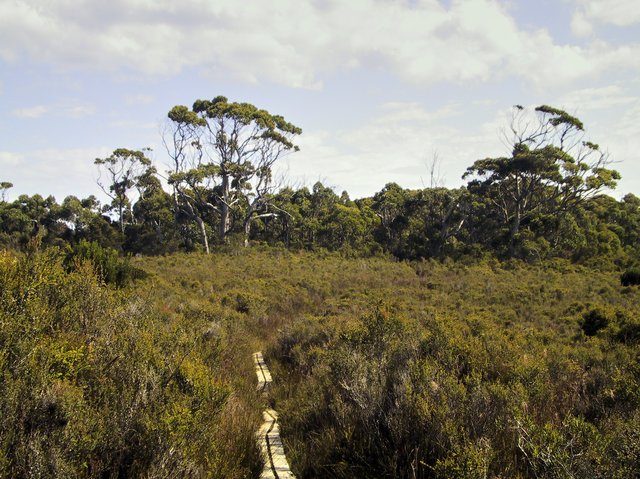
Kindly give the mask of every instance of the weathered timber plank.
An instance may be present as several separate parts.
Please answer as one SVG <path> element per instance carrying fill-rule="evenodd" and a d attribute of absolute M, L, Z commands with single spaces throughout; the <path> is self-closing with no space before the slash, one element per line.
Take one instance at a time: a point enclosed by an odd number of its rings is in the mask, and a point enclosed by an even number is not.
<path fill-rule="evenodd" d="M 285 454 L 279 430 L 278 417 L 276 410 L 269 408 L 262 412 L 264 421 L 257 433 L 258 441 L 265 464 L 260 479 L 295 479 L 295 475 L 291 471 Z M 261 392 L 266 393 L 272 382 L 272 378 L 261 352 L 257 352 L 253 354 L 258 382 L 257 390 Z"/>
<path fill-rule="evenodd" d="M 253 354 L 254 363 L 256 370 L 256 374 L 258 378 L 257 390 L 263 392 L 267 390 L 270 386 L 272 382 L 272 378 L 269 370 L 264 360 L 263 356 L 261 352 L 257 352 Z"/>

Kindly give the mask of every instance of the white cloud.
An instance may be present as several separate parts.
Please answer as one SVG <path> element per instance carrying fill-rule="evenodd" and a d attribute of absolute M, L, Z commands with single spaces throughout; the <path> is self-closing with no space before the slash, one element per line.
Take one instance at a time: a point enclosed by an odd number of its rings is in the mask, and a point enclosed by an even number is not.
<path fill-rule="evenodd" d="M 58 201 L 62 201 L 67 195 L 75 195 L 81 197 L 92 195 L 101 196 L 95 181 L 97 174 L 96 168 L 93 162 L 95 158 L 108 156 L 109 148 L 86 148 L 66 149 L 52 148 L 18 152 L 4 151 L 0 153 L 0 168 L 3 172 L 2 181 L 10 181 L 15 185 L 9 192 L 9 196 L 16 196 L 22 194 L 40 194 L 44 196 L 54 195 Z M 59 174 L 64 171 L 64 175 Z"/>
<path fill-rule="evenodd" d="M 498 0 L 454 0 L 448 8 L 433 0 L 410 2 L 395 0 L 352 0 L 348 2 L 283 0 L 271 2 L 248 0 L 240 6 L 233 0 L 186 0 L 182 2 L 135 0 L 85 1 L 81 7 L 70 1 L 26 0 L 0 3 L 0 28 L 3 38 L 0 56 L 8 61 L 26 54 L 62 67 L 102 69 L 118 72 L 129 70 L 154 75 L 169 75 L 194 67 L 213 75 L 254 83 L 265 80 L 295 87 L 319 88 L 325 75 L 344 69 L 365 68 L 392 71 L 404 79 L 416 83 L 485 81 L 506 75 L 513 75 L 540 85 L 561 83 L 601 73 L 612 67 L 639 70 L 640 47 L 636 45 L 622 49 L 598 43 L 585 47 L 555 44 L 547 31 L 524 31 Z M 605 2 L 582 0 L 582 14 L 573 24 L 574 31 L 584 34 L 594 14 L 601 11 Z M 622 2 L 616 2 L 613 8 L 602 14 L 612 22 L 621 22 Z M 638 8 L 628 3 L 631 12 L 625 21 L 635 18 Z"/>
<path fill-rule="evenodd" d="M 368 196 L 379 190 L 388 182 L 396 182 L 406 188 L 419 188 L 429 185 L 428 166 L 433 154 L 437 152 L 446 187 L 458 187 L 466 183 L 460 178 L 467 168 L 480 158 L 508 155 L 511 147 L 505 143 L 503 132 L 510 119 L 511 109 L 480 105 L 477 113 L 481 121 L 470 125 L 457 115 L 459 107 L 453 103 L 435 111 L 429 111 L 415 103 L 387 103 L 379 108 L 376 115 L 368 122 L 359 127 L 332 134 L 326 131 L 306 132 L 300 140 L 301 152 L 292 155 L 285 166 L 293 178 L 306 180 L 307 185 L 319 179 L 340 191 L 346 188 L 353 197 Z M 636 162 L 637 153 L 640 149 L 640 138 L 637 134 L 637 126 L 640 122 L 640 98 L 618 86 L 576 90 L 556 99 L 550 99 L 551 104 L 575 114 L 585 123 L 587 138 L 600 144 L 614 162 L 612 166 L 621 172 L 623 178 L 614 194 L 619 197 L 630 191 L 640 191 L 640 176 Z M 620 108 L 623 103 L 625 107 L 622 114 Z"/>
<path fill-rule="evenodd" d="M 61 116 L 69 118 L 81 118 L 95 114 L 96 109 L 94 105 L 75 101 L 63 101 L 58 103 L 49 105 L 38 105 L 31 107 L 21 108 L 13 110 L 12 114 L 19 118 L 33 119 L 40 118 L 46 115 Z"/>
<path fill-rule="evenodd" d="M 90 104 L 79 104 L 75 105 L 71 105 L 66 107 L 63 107 L 62 112 L 63 115 L 73 118 L 80 118 L 93 115 L 96 110 L 94 105 Z"/>
<path fill-rule="evenodd" d="M 325 131 L 307 131 L 300 139 L 301 152 L 291 155 L 284 167 L 294 179 L 304 179 L 307 184 L 320 179 L 339 190 L 347 189 L 353 198 L 371 195 L 389 182 L 398 182 L 402 187 L 417 188 L 428 186 L 429 180 L 428 164 L 436 152 L 441 163 L 441 175 L 448 187 L 458 187 L 464 183 L 461 177 L 467 167 L 480 157 L 505 154 L 499 136 L 499 126 L 503 125 L 505 112 L 491 109 L 490 120 L 471 128 L 460 126 L 460 107 L 454 103 L 430 112 L 416 103 L 405 103 L 395 102 L 382 105 L 373 119 L 358 128 L 345 130 L 333 135 Z"/>
<path fill-rule="evenodd" d="M 115 120 L 110 123 L 110 126 L 117 128 L 134 129 L 141 129 L 145 130 L 156 129 L 158 128 L 158 124 L 153 122 L 145 122 L 133 120 Z"/>
<path fill-rule="evenodd" d="M 601 23 L 610 24 L 621 27 L 631 26 L 640 22 L 640 3 L 636 0 L 575 0 L 578 7 L 578 11 L 575 15 L 582 16 L 585 21 L 589 21 Z"/>
<path fill-rule="evenodd" d="M 0 151 L 0 165 L 2 165 L 4 171 L 8 171 L 9 168 L 12 168 L 17 165 L 20 161 L 22 157 L 19 153 L 4 151 Z"/>
<path fill-rule="evenodd" d="M 570 26 L 573 34 L 579 37 L 585 37 L 591 35 L 593 32 L 593 28 L 592 23 L 588 20 L 583 12 L 576 12 L 572 17 Z"/>
<path fill-rule="evenodd" d="M 125 103 L 128 105 L 148 105 L 154 103 L 156 99 L 154 96 L 146 94 L 135 94 L 131 95 L 127 95 L 125 98 Z"/>
<path fill-rule="evenodd" d="M 618 27 L 628 27 L 640 23 L 640 3 L 636 0 L 574 0 L 576 8 L 571 19 L 571 30 L 573 34 L 579 37 L 586 37 L 593 34 L 594 30 L 594 25 L 599 24 L 612 25 Z"/>
<path fill-rule="evenodd" d="M 619 85 L 607 85 L 609 86 L 586 88 L 572 91 L 562 97 L 558 103 L 564 108 L 566 104 L 571 108 L 579 109 L 581 111 L 590 111 L 614 108 L 632 104 L 638 101 L 638 98 L 626 91 Z"/>
<path fill-rule="evenodd" d="M 21 108 L 17 109 L 12 112 L 14 116 L 21 118 L 39 118 L 49 112 L 49 107 L 44 105 L 38 105 L 33 107 Z"/>

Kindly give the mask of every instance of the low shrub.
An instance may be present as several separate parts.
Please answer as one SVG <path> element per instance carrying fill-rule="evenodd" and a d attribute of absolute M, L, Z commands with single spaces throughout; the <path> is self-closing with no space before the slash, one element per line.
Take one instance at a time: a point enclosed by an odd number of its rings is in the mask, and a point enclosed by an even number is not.
<path fill-rule="evenodd" d="M 215 334 L 208 315 L 192 314 L 188 307 L 183 314 L 173 309 L 171 316 L 159 314 L 151 301 L 128 290 L 116 291 L 96 274 L 114 271 L 108 268 L 119 264 L 112 252 L 85 243 L 78 254 L 85 259 L 65 264 L 59 252 L 53 249 L 16 254 L 0 251 L 0 439 L 0 478 L 104 477 L 189 478 L 257 477 L 260 465 L 254 434 L 259 422 L 258 410 L 239 400 L 234 387 L 222 375 L 224 333 Z"/>
<path fill-rule="evenodd" d="M 65 262 L 69 270 L 75 267 L 78 262 L 87 261 L 91 262 L 98 277 L 102 281 L 120 288 L 126 286 L 134 280 L 146 278 L 146 274 L 144 270 L 132 266 L 127 258 L 122 258 L 114 248 L 102 247 L 98 242 L 90 242 L 82 240 L 72 248 L 72 250 L 67 256 Z"/>

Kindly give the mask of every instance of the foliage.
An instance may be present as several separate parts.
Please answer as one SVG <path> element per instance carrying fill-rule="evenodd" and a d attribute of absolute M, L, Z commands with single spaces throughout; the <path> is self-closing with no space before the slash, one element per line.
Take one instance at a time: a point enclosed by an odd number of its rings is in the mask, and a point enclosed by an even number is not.
<path fill-rule="evenodd" d="M 275 216 L 269 198 L 272 192 L 272 166 L 286 152 L 299 150 L 291 139 L 302 132 L 300 128 L 286 121 L 282 116 L 271 114 L 248 103 L 229 102 L 225 96 L 218 96 L 211 100 L 196 100 L 191 110 L 181 105 L 173 107 L 168 114 L 170 140 L 164 139 L 167 150 L 173 162 L 170 179 L 177 208 L 199 224 L 205 251 L 209 253 L 208 236 L 205 223 L 208 215 L 216 214 L 218 238 L 224 244 L 232 228 L 232 220 L 237 217 L 241 219 L 246 244 L 248 244 L 252 222 L 259 218 Z"/>
<path fill-rule="evenodd" d="M 112 201 L 106 211 L 113 210 L 117 211 L 118 215 L 118 221 L 122 232 L 124 233 L 125 225 L 132 221 L 131 206 L 131 202 L 128 197 L 128 193 L 144 176 L 148 176 L 154 172 L 151 166 L 151 162 L 145 155 L 144 151 L 136 151 L 123 148 L 118 148 L 108 157 L 103 159 L 97 158 L 93 163 L 99 167 L 101 172 L 104 170 L 108 176 L 109 185 L 106 185 L 98 178 L 98 185 L 101 189 Z M 125 216 L 125 212 L 129 212 L 129 220 Z"/>
<path fill-rule="evenodd" d="M 615 451 L 636 446 L 622 424 L 635 413 L 639 396 L 637 385 L 637 323 L 633 320 L 640 309 L 640 297 L 619 288 L 616 275 L 573 267 L 566 263 L 545 263 L 536 268 L 520 263 L 481 262 L 473 265 L 417 263 L 414 272 L 388 262 L 379 282 L 371 283 L 378 270 L 373 259 L 357 265 L 344 259 L 341 274 L 351 287 L 336 290 L 314 314 L 293 322 L 279 333 L 266 357 L 275 359 L 276 377 L 285 376 L 290 383 L 277 385 L 274 394 L 282 420 L 282 431 L 296 471 L 302 476 L 361 477 L 625 477 L 640 467 Z M 582 330 L 599 332 L 586 342 Z M 325 274 L 325 281 L 339 281 Z"/>
<path fill-rule="evenodd" d="M 561 110 L 544 105 L 536 108 L 537 121 L 531 120 L 521 106 L 515 106 L 510 128 L 513 138 L 509 138 L 513 146 L 511 156 L 478 160 L 468 169 L 463 178 L 472 177 L 467 187 L 474 194 L 484 197 L 497 216 L 501 218 L 509 257 L 515 255 L 517 242 L 523 223 L 538 221 L 549 222 L 552 231 L 558 227 L 552 223 L 571 211 L 587 198 L 593 196 L 603 188 L 614 188 L 620 176 L 618 172 L 607 168 L 609 161 L 606 154 L 601 151 L 598 145 L 584 139 L 584 128 L 581 121 Z"/>
<path fill-rule="evenodd" d="M 12 183 L 7 181 L 3 181 L 1 182 L 0 183 L 0 189 L 2 197 L 2 202 L 4 202 L 6 197 L 6 191 L 13 187 Z"/>
<path fill-rule="evenodd" d="M 170 109 L 163 139 L 172 163 L 166 179 L 170 189 L 165 192 L 162 179 L 143 151 L 118 148 L 109 157 L 95 160 L 110 178 L 102 187 L 112 202 L 102 207 L 93 196 L 82 200 L 68 196 L 60 206 L 53 197 L 21 195 L 15 202 L 0 201 L 0 245 L 24 250 L 35 235 L 44 246 L 76 245 L 81 240 L 94 241 L 124 253 L 158 255 L 182 251 L 228 250 L 249 242 L 298 249 L 340 251 L 343 255 L 364 257 L 389 253 L 400 259 L 439 259 L 518 258 L 534 264 L 558 257 L 600 269 L 625 269 L 640 262 L 640 199 L 629 193 L 619 201 L 600 193 L 615 186 L 620 174 L 608 168 L 611 160 L 598 145 L 586 139 L 583 122 L 562 110 L 544 105 L 531 112 L 516 106 L 507 137 L 512 146 L 510 156 L 478 160 L 467 169 L 468 184 L 458 189 L 436 187 L 408 190 L 392 182 L 370 197 L 352 200 L 346 191 L 339 194 L 320 182 L 308 187 L 295 188 L 277 183 L 272 168 L 279 158 L 298 149 L 293 141 L 302 130 L 280 117 L 247 103 L 231 102 L 221 95 L 210 100 L 196 100 L 191 108 L 179 105 Z M 101 214 L 116 211 L 117 221 Z"/>
<path fill-rule="evenodd" d="M 209 333 L 212 324 L 201 315 L 172 314 L 171 322 L 161 315 L 149 298 L 132 291 L 105 288 L 95 274 L 92 265 L 78 261 L 71 272 L 63 267 L 62 256 L 52 248 L 42 253 L 35 251 L 25 255 L 0 252 L 0 375 L 0 476 L 17 478 L 38 477 L 184 477 L 249 477 L 259 466 L 252 433 L 256 422 L 231 395 L 232 385 L 216 374 L 221 360 L 220 339 Z M 228 414 L 237 414 L 247 419 L 228 423 Z"/>
<path fill-rule="evenodd" d="M 138 268 L 131 266 L 129 262 L 126 258 L 121 258 L 116 250 L 102 247 L 96 242 L 90 242 L 82 240 L 72 248 L 72 250 L 67 256 L 65 261 L 68 268 L 78 267 L 82 268 L 82 263 L 88 261 L 92 264 L 97 277 L 104 282 L 121 288 L 128 285 L 133 279 L 140 279 L 145 277 L 145 272 Z"/>
<path fill-rule="evenodd" d="M 256 396 L 251 352 L 263 349 L 278 381 L 268 401 L 279 410 L 286 450 L 299 477 L 525 478 L 592 477 L 634 478 L 640 470 L 640 320 L 637 264 L 640 260 L 640 199 L 630 193 L 619 200 L 598 193 L 620 178 L 599 146 L 584 140 L 582 121 L 559 109 L 541 105 L 533 131 L 521 106 L 515 110 L 511 156 L 479 160 L 469 167 L 467 188 L 405 189 L 392 182 L 371 197 L 354 200 L 318 182 L 310 188 L 277 187 L 271 167 L 280 156 L 298 149 L 292 141 L 302 130 L 280 117 L 246 104 L 220 97 L 170 109 L 166 142 L 173 162 L 168 191 L 143 151 L 120 149 L 96 163 L 109 172 L 111 205 L 102 206 L 95 198 L 20 196 L 13 202 L 4 201 L 9 182 L 0 183 L 0 247 L 0 256 L 0 477 L 255 477 L 262 467 L 255 441 L 262 399 Z M 116 210 L 117 222 L 102 213 Z"/>
<path fill-rule="evenodd" d="M 54 249 L 22 255 L 3 253 L 0 271 L 2 290 L 0 333 L 2 382 L 2 440 L 1 475 L 24 478 L 27 470 L 68 477 L 118 475 L 164 477 L 170 469 L 176 477 L 253 477 L 261 468 L 253 435 L 260 421 L 251 352 L 262 349 L 276 380 L 272 401 L 279 413 L 286 451 L 296 473 L 302 477 L 633 477 L 638 470 L 636 426 L 640 404 L 638 353 L 640 299 L 635 288 L 620 288 L 618 273 L 587 269 L 559 259 L 532 266 L 518 261 L 398 262 L 382 257 L 361 258 L 323 251 L 294 253 L 282 248 L 255 247 L 206 256 L 195 253 L 131 259 L 133 266 L 149 273 L 131 289 L 103 288 L 90 263 L 66 271 Z M 586 338 L 581 323 L 595 309 L 609 320 L 594 336 Z"/>

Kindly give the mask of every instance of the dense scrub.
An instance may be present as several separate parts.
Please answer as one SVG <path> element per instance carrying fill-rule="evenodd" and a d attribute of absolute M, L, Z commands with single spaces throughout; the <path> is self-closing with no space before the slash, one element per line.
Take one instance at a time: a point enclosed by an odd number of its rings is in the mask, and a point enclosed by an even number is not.
<path fill-rule="evenodd" d="M 302 477 L 437 477 L 441 478 L 530 477 L 634 477 L 640 470 L 640 410 L 638 328 L 639 290 L 619 287 L 617 276 L 560 265 L 532 268 L 516 264 L 463 266 L 417 263 L 415 273 L 405 270 L 399 277 L 388 271 L 387 284 L 379 289 L 353 287 L 312 315 L 283 329 L 267 355 L 279 363 L 278 375 L 289 379 L 277 389 L 284 435 L 291 451 L 293 466 Z M 364 278 L 376 272 L 360 272 Z"/>
<path fill-rule="evenodd" d="M 518 262 L 399 262 L 384 258 L 349 258 L 333 253 L 293 253 L 285 249 L 252 248 L 211 255 L 187 254 L 131 259 L 131 265 L 146 271 L 147 277 L 119 290 L 101 283 L 89 263 L 80 261 L 69 271 L 55 250 L 21 255 L 2 253 L 0 264 L 1 297 L 0 336 L 2 378 L 0 390 L 1 477 L 255 477 L 261 466 L 254 441 L 261 405 L 256 394 L 251 352 L 262 349 L 277 381 L 273 394 L 289 459 L 298 477 L 414 477 L 435 478 L 634 477 L 640 470 L 640 371 L 638 367 L 640 292 L 637 286 L 621 286 L 619 273 L 595 271 L 560 261 L 533 266 Z"/>
<path fill-rule="evenodd" d="M 590 198 L 566 215 L 544 214 L 523 220 L 516 235 L 496 221 L 496 213 L 491 210 L 492 200 L 483 195 L 474 195 L 465 189 L 428 188 L 412 190 L 390 183 L 372 197 L 352 201 L 346 192 L 340 195 L 318 182 L 311 188 L 283 189 L 268 200 L 277 211 L 252 220 L 247 240 L 254 244 L 266 244 L 295 251 L 339 251 L 345 255 L 367 257 L 389 253 L 399 259 L 414 260 L 433 258 L 458 260 L 470 257 L 518 258 L 533 264 L 557 258 L 567 259 L 574 263 L 604 269 L 630 268 L 632 273 L 640 262 L 640 198 L 628 193 L 621 201 L 602 195 Z M 131 211 L 132 219 L 124 228 L 104 214 L 94 197 L 83 201 L 68 196 L 60 205 L 51 197 L 22 195 L 12 203 L 0 201 L 0 247 L 23 250 L 36 232 L 41 235 L 43 245 L 75 248 L 84 241 L 132 255 L 164 255 L 182 251 L 202 251 L 201 230 L 171 204 L 171 195 L 162 190 L 158 181 L 149 185 Z M 213 226 L 219 218 L 208 208 L 202 214 L 202 227 L 212 249 L 224 249 L 244 242 L 243 211 L 230 216 L 230 229 L 223 240 L 216 236 Z M 636 275 L 622 281 L 638 281 Z"/>
<path fill-rule="evenodd" d="M 252 432 L 258 419 L 235 393 L 235 389 L 229 381 L 213 373 L 220 365 L 225 339 L 214 327 L 222 322 L 222 316 L 208 316 L 205 311 L 156 307 L 148 291 L 116 290 L 101 283 L 91 263 L 76 261 L 70 272 L 63 264 L 63 256 L 53 248 L 43 253 L 33 252 L 23 255 L 0 252 L 0 436 L 0 477 L 26 478 L 31 477 L 247 477 L 260 467 Z"/>
<path fill-rule="evenodd" d="M 274 396 L 290 461 L 300 477 L 633 477 L 640 468 L 638 353 L 640 297 L 637 287 L 620 287 L 618 274 L 577 267 L 562 261 L 533 267 L 519 262 L 402 263 L 383 258 L 351 259 L 335 254 L 294 253 L 277 249 L 251 250 L 222 255 L 182 255 L 136 261 L 166 278 L 182 277 L 173 294 L 211 302 L 236 311 L 237 339 L 264 348 L 277 381 Z"/>
<path fill-rule="evenodd" d="M 606 152 L 586 137 L 581 120 L 545 104 L 530 112 L 516 104 L 510 126 L 510 155 L 479 160 L 466 169 L 464 187 L 405 189 L 391 182 L 370 197 L 354 200 L 319 183 L 309 188 L 276 188 L 271 169 L 280 154 L 298 150 L 292 140 L 302 131 L 279 116 L 221 96 L 170 109 L 167 150 L 172 161 L 167 190 L 146 152 L 117 148 L 108 158 L 94 160 L 109 181 L 98 184 L 111 201 L 102 205 L 93 195 L 85 199 L 20 195 L 12 203 L 4 200 L 10 181 L 0 184 L 0 247 L 22 252 L 0 254 L 0 477 L 252 477 L 261 467 L 254 438 L 261 405 L 253 386 L 251 351 L 263 348 L 282 382 L 274 391 L 294 469 L 302 476 L 466 478 L 634 477 L 640 473 L 640 369 L 639 365 L 640 199 L 631 193 L 618 200 L 604 195 L 620 178 Z"/>

